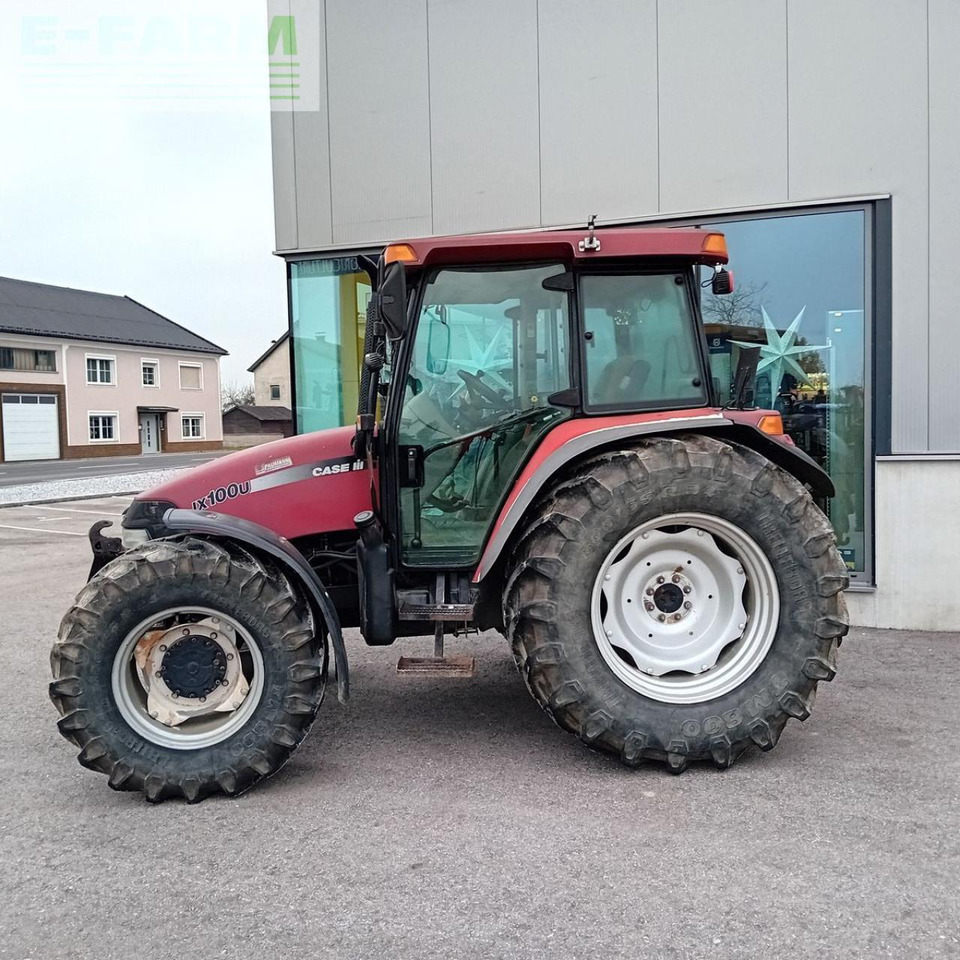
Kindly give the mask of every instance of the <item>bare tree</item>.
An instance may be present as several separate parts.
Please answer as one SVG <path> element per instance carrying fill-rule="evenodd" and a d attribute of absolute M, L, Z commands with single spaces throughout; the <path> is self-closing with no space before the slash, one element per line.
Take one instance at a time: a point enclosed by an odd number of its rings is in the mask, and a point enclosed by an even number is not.
<path fill-rule="evenodd" d="M 701 307 L 704 320 L 709 323 L 717 323 L 732 326 L 762 326 L 760 307 L 767 282 L 759 284 L 748 284 L 737 286 L 731 294 L 718 296 L 708 293 L 702 298 Z"/>
<path fill-rule="evenodd" d="M 221 407 L 223 412 L 234 406 L 249 405 L 254 403 L 255 393 L 253 383 L 241 383 L 237 381 L 228 381 L 221 384 Z"/>

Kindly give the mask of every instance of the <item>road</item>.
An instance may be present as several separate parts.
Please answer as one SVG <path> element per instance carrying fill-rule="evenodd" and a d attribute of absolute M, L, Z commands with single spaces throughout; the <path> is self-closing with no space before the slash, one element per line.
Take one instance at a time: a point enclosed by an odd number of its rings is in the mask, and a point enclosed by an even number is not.
<path fill-rule="evenodd" d="M 192 466 L 224 455 L 231 451 L 211 451 L 206 453 L 162 454 L 136 457 L 98 458 L 70 460 L 56 460 L 0 463 L 0 487 L 47 481 L 82 479 Z"/>
<path fill-rule="evenodd" d="M 2 960 L 128 960 L 132 957 L 478 958 L 587 959 L 689 958 L 955 958 L 960 956 L 960 696 L 960 635 L 855 630 L 843 645 L 837 681 L 823 685 L 811 720 L 789 724 L 775 752 L 749 754 L 727 773 L 699 766 L 676 778 L 655 767 L 630 772 L 555 728 L 524 690 L 503 640 L 493 633 L 452 643 L 452 653 L 476 652 L 480 670 L 472 681 L 396 675 L 397 648 L 370 649 L 348 631 L 353 697 L 346 707 L 329 697 L 306 743 L 279 774 L 242 798 L 150 806 L 135 795 L 110 792 L 103 777 L 79 767 L 72 747 L 60 738 L 46 693 L 49 649 L 62 614 L 85 578 L 89 557 L 83 531 L 97 515 L 118 517 L 126 500 L 113 499 L 5 509 L 0 517 L 0 684 L 4 744 L 0 757 L 0 952 Z M 402 641 L 405 653 L 428 653 L 432 640 Z"/>

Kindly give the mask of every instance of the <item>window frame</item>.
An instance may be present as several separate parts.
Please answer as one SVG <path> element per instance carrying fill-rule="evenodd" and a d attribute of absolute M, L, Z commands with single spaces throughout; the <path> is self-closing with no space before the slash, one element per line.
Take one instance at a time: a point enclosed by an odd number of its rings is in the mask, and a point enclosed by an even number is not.
<path fill-rule="evenodd" d="M 178 361 L 179 387 L 181 390 L 202 391 L 204 388 L 204 372 L 202 362 L 184 361 Z M 186 367 L 191 368 L 195 368 L 199 370 L 199 387 L 183 386 L 182 370 Z"/>
<path fill-rule="evenodd" d="M 116 355 L 111 355 L 92 353 L 84 353 L 84 362 L 85 380 L 87 385 L 96 386 L 117 386 L 117 360 Z M 110 364 L 109 370 L 111 379 L 108 381 L 98 380 L 90 380 L 89 375 L 89 360 L 105 361 Z"/>
<path fill-rule="evenodd" d="M 119 443 L 119 434 L 120 430 L 119 417 L 119 411 L 87 410 L 87 438 L 89 444 L 114 444 Z M 113 432 L 114 436 L 111 438 L 95 438 L 92 436 L 91 421 L 93 417 L 97 417 L 101 418 L 108 417 L 113 419 Z"/>
<path fill-rule="evenodd" d="M 891 294 L 892 274 L 891 253 L 892 233 L 890 196 L 753 208 L 740 212 L 727 209 L 720 213 L 632 222 L 636 224 L 675 227 L 717 228 L 723 233 L 723 223 L 767 220 L 859 211 L 863 213 L 864 367 L 864 408 L 870 416 L 864 432 L 864 531 L 870 542 L 865 554 L 863 572 L 849 571 L 852 589 L 872 590 L 876 589 L 876 530 L 875 525 L 876 457 L 891 448 L 892 357 L 891 342 L 892 318 Z M 731 250 L 730 270 L 736 275 L 736 250 Z"/>
<path fill-rule="evenodd" d="M 205 414 L 201 412 L 184 412 L 180 414 L 181 426 L 181 439 L 189 441 L 206 440 L 205 419 Z M 198 435 L 188 434 L 185 433 L 185 420 L 198 420 L 200 432 Z"/>
<path fill-rule="evenodd" d="M 160 386 L 160 363 L 158 359 L 152 358 L 144 358 L 140 357 L 141 379 L 141 386 L 146 389 L 158 389 Z M 154 383 L 148 385 L 144 380 L 144 368 L 147 366 L 152 366 L 154 370 Z"/>
<path fill-rule="evenodd" d="M 269 384 L 270 392 L 270 400 L 282 400 L 282 392 L 280 384 Z"/>
<path fill-rule="evenodd" d="M 0 361 L 0 371 L 7 373 L 57 373 L 57 350 L 27 345 L 21 346 L 6 344 L 0 347 L 0 357 L 4 351 L 9 351 L 11 356 L 11 366 L 4 366 Z M 25 369 L 16 367 L 13 354 L 18 351 L 27 352 L 33 354 L 33 366 Z M 48 368 L 39 366 L 36 359 L 39 354 L 48 354 L 52 360 L 52 366 Z"/>
<path fill-rule="evenodd" d="M 697 275 L 697 265 L 680 262 L 674 267 L 667 263 L 641 268 L 629 266 L 575 265 L 574 325 L 576 329 L 576 343 L 575 352 L 578 365 L 577 383 L 583 412 L 588 416 L 604 416 L 648 411 L 697 409 L 712 405 L 714 401 L 709 373 L 709 357 L 704 336 L 698 291 L 694 289 Z M 618 404 L 590 404 L 588 395 L 589 387 L 587 350 L 584 344 L 586 330 L 585 305 L 581 283 L 586 276 L 652 276 L 678 273 L 684 277 L 684 287 L 691 318 L 694 322 L 693 336 L 701 383 L 701 398 L 693 400 L 677 400 L 668 403 L 666 399 Z"/>

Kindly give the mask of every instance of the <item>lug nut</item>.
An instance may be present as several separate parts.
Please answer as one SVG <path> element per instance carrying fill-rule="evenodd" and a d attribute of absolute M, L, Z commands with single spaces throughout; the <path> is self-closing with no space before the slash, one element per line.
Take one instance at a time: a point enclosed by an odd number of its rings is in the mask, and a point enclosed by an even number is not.
<path fill-rule="evenodd" d="M 155 677 L 157 678 L 161 678 L 162 676 L 162 672 L 159 670 L 155 672 Z"/>
<path fill-rule="evenodd" d="M 161 644 L 158 649 L 162 652 L 164 652 L 167 650 L 167 646 L 165 644 Z"/>
<path fill-rule="evenodd" d="M 190 631 L 189 628 L 184 628 L 181 633 L 185 636 L 189 635 Z"/>
<path fill-rule="evenodd" d="M 692 603 L 689 601 L 685 601 L 683 605 L 686 610 L 692 609 Z"/>
<path fill-rule="evenodd" d="M 647 611 L 651 611 L 654 609 L 654 605 L 652 602 L 646 601 L 644 603 L 645 608 Z"/>
<path fill-rule="evenodd" d="M 648 587 L 645 592 L 647 596 L 651 596 L 655 593 L 654 592 L 653 588 Z"/>
<path fill-rule="evenodd" d="M 206 696 L 201 696 L 199 699 L 201 703 L 207 702 L 206 701 Z"/>
<path fill-rule="evenodd" d="M 234 659 L 234 654 L 228 652 L 226 656 L 228 661 Z"/>
<path fill-rule="evenodd" d="M 678 584 L 680 582 L 680 578 L 677 574 L 673 575 L 671 579 L 674 584 Z"/>
<path fill-rule="evenodd" d="M 645 540 L 649 538 L 649 532 L 645 532 L 641 534 L 641 538 Z"/>
<path fill-rule="evenodd" d="M 222 686 L 226 686 L 228 685 L 228 681 L 225 679 L 224 679 L 220 681 Z"/>
<path fill-rule="evenodd" d="M 213 632 L 215 633 L 211 633 L 211 640 L 215 640 L 217 637 L 217 633 Z"/>
<path fill-rule="evenodd" d="M 666 579 L 662 576 L 658 576 L 656 582 L 659 584 L 663 584 L 665 580 Z"/>
<path fill-rule="evenodd" d="M 181 692 L 177 691 L 173 691 L 172 693 L 172 697 L 175 698 L 179 698 Z"/>
<path fill-rule="evenodd" d="M 212 617 L 210 621 L 216 624 L 219 624 L 219 618 L 215 617 Z"/>
<path fill-rule="evenodd" d="M 683 589 L 683 593 L 686 594 L 690 594 L 692 588 L 689 586 L 685 586 Z"/>
<path fill-rule="evenodd" d="M 661 613 L 661 614 L 658 615 L 658 620 L 663 623 L 666 619 L 665 615 Z"/>

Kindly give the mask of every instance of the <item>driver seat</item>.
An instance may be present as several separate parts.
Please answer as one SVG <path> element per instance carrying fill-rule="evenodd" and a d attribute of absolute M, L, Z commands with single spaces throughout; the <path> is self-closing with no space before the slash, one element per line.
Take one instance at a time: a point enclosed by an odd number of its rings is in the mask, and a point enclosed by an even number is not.
<path fill-rule="evenodd" d="M 602 404 L 622 404 L 634 402 L 640 399 L 652 368 L 648 362 L 633 355 L 622 355 L 609 362 L 603 369 L 599 380 L 592 391 L 592 402 Z"/>

